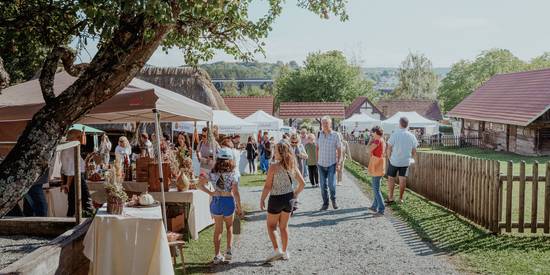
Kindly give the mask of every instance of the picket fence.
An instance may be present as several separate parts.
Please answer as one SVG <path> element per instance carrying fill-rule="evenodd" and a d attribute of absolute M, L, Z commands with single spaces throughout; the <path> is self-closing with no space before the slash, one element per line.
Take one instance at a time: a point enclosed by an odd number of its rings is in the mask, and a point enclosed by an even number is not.
<path fill-rule="evenodd" d="M 427 199 L 455 212 L 470 221 L 494 233 L 511 232 L 518 234 L 534 233 L 543 234 L 550 234 L 550 161 L 546 166 L 545 171 L 539 171 L 539 164 L 535 162 L 532 166 L 532 172 L 528 176 L 526 172 L 526 165 L 524 161 L 515 164 L 511 162 L 507 163 L 505 171 L 501 171 L 501 163 L 496 160 L 488 160 L 459 155 L 423 152 L 418 152 L 415 163 L 410 167 L 407 185 L 409 189 L 421 195 Z M 364 165 L 368 165 L 368 153 L 365 145 L 357 144 L 350 144 L 352 158 Z M 519 165 L 519 175 L 513 175 L 514 165 Z M 528 194 L 527 187 L 532 190 Z M 530 200 L 530 207 L 526 206 Z"/>

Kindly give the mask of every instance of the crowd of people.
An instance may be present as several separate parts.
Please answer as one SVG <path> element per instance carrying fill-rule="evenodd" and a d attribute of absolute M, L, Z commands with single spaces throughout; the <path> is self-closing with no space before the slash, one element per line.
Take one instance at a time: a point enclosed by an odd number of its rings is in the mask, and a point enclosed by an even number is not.
<path fill-rule="evenodd" d="M 321 122 L 321 129 L 316 135 L 303 128 L 300 133 L 284 134 L 278 142 L 265 131 L 256 143 L 254 137 L 249 137 L 245 146 L 249 173 L 256 173 L 256 159 L 259 159 L 259 170 L 267 176 L 260 198 L 260 208 L 267 211 L 266 225 L 268 237 L 272 244 L 273 251 L 265 261 L 286 260 L 290 259 L 289 246 L 289 230 L 288 225 L 293 212 L 297 210 L 299 196 L 304 189 L 307 178 L 312 187 L 321 187 L 321 211 L 327 210 L 331 205 L 333 209 L 338 209 L 337 196 L 337 182 L 341 182 L 345 158 L 349 153 L 349 146 L 340 133 L 333 130 L 331 117 L 322 117 Z M 369 139 L 367 143 L 370 155 L 368 170 L 374 193 L 373 204 L 368 208 L 378 216 L 384 215 L 385 205 L 394 203 L 394 191 L 397 178 L 400 190 L 399 202 L 403 202 L 409 166 L 413 163 L 418 142 L 415 136 L 407 130 L 408 126 L 408 118 L 400 118 L 400 130 L 394 131 L 387 141 L 382 128 L 377 126 L 369 130 Z M 214 264 L 230 261 L 232 257 L 232 228 L 234 212 L 241 216 L 242 212 L 239 191 L 239 175 L 235 170 L 235 155 L 231 150 L 231 146 L 222 145 L 217 150 L 201 151 L 210 156 L 217 156 L 204 164 L 200 178 L 200 189 L 212 196 L 211 212 L 215 220 L 215 230 L 214 243 L 215 251 Z M 380 188 L 381 178 L 388 176 L 389 197 L 384 201 Z M 221 254 L 220 243 L 224 224 L 226 229 L 227 245 L 225 255 Z M 215 188 L 207 188 L 211 182 Z M 204 140 L 204 145 L 209 141 Z"/>
<path fill-rule="evenodd" d="M 285 134 L 277 141 L 266 132 L 259 134 L 258 143 L 253 136 L 248 137 L 247 144 L 241 144 L 239 135 L 231 136 L 219 136 L 214 127 L 211 133 L 207 127 L 203 129 L 194 150 L 201 169 L 198 188 L 211 196 L 210 212 L 215 221 L 214 240 L 215 255 L 213 260 L 214 264 L 230 261 L 232 257 L 233 224 L 234 214 L 243 215 L 239 192 L 240 172 L 240 150 L 245 150 L 249 173 L 261 172 L 267 175 L 259 202 L 260 208 L 267 211 L 267 237 L 271 240 L 273 252 L 267 257 L 267 261 L 286 260 L 290 259 L 288 225 L 293 212 L 297 210 L 299 197 L 308 180 L 313 188 L 320 187 L 321 201 L 320 211 L 326 211 L 331 205 L 333 209 L 338 209 L 337 196 L 337 186 L 342 180 L 343 166 L 346 156 L 350 155 L 349 146 L 341 134 L 333 129 L 331 117 L 326 116 L 321 119 L 321 130 L 315 134 L 303 128 L 299 133 Z M 399 202 L 403 202 L 409 166 L 413 163 L 418 142 L 414 134 L 408 132 L 408 118 L 401 118 L 399 130 L 393 132 L 387 141 L 381 127 L 377 126 L 369 130 L 369 136 L 367 144 L 370 157 L 368 169 L 374 194 L 373 204 L 368 208 L 379 216 L 384 215 L 386 205 L 394 203 L 394 185 L 399 184 Z M 150 139 L 148 133 L 141 133 L 137 144 L 132 146 L 126 137 L 121 136 L 115 149 L 115 162 L 126 166 L 140 156 L 157 157 L 159 146 L 162 158 L 169 154 L 180 155 L 188 157 L 193 150 L 188 136 L 183 133 L 177 134 L 173 144 L 168 136 L 164 134 L 158 147 L 154 136 Z M 68 193 L 68 207 L 67 216 L 74 216 L 74 147 L 61 152 L 61 172 L 63 184 L 61 189 Z M 47 215 L 44 196 L 37 196 L 33 186 L 29 192 L 29 204 L 34 204 L 35 212 L 28 215 Z M 109 164 L 112 146 L 107 136 L 103 135 L 97 153 L 100 163 Z M 81 175 L 82 208 L 84 212 L 92 211 L 91 198 L 86 182 L 86 175 Z M 76 130 L 70 130 L 67 135 L 67 141 L 82 141 L 83 132 Z M 384 200 L 380 188 L 381 180 L 385 175 L 388 179 L 389 196 Z M 225 254 L 221 254 L 221 237 L 225 228 L 227 236 Z M 37 185 L 41 188 L 42 176 Z M 259 160 L 259 172 L 255 161 Z M 82 166 L 88 161 L 80 160 Z M 81 167 L 81 172 L 85 171 L 85 167 Z"/>

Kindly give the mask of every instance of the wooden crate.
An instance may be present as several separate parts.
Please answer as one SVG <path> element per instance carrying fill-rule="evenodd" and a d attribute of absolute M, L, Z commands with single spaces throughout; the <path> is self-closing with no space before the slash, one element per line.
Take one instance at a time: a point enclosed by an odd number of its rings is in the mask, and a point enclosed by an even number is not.
<path fill-rule="evenodd" d="M 161 190 L 158 171 L 158 164 L 155 162 L 149 162 L 148 167 L 148 175 L 149 173 L 148 182 L 149 186 L 148 191 L 151 192 L 160 192 Z M 163 172 L 163 176 L 164 190 L 166 193 L 169 189 L 169 185 L 171 180 L 171 174 L 170 163 L 164 162 L 162 165 Z"/>

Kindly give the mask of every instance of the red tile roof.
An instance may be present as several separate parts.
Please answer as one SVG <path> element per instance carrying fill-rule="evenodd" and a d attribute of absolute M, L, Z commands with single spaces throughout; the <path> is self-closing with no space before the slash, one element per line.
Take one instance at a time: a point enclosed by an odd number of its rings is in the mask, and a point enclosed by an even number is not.
<path fill-rule="evenodd" d="M 550 109 L 550 69 L 495 75 L 460 103 L 447 114 L 452 117 L 460 118 L 523 126 L 528 125 Z"/>
<path fill-rule="evenodd" d="M 413 111 L 428 119 L 438 121 L 443 119 L 441 111 L 438 103 L 434 100 L 412 99 L 394 99 L 392 100 L 381 100 L 375 105 L 383 112 L 385 117 L 389 117 L 393 116 L 396 112 L 409 112 Z"/>
<path fill-rule="evenodd" d="M 345 118 L 345 109 L 343 103 L 339 102 L 281 102 L 279 110 L 279 118 L 320 118 L 323 116 L 328 115 L 334 118 Z"/>
<path fill-rule="evenodd" d="M 259 110 L 262 110 L 268 114 L 273 115 L 274 111 L 274 96 L 228 96 L 223 98 L 230 111 L 237 116 L 241 118 L 245 118 Z"/>
<path fill-rule="evenodd" d="M 367 102 L 373 107 L 375 111 L 382 115 L 383 119 L 384 115 L 381 110 L 378 109 L 377 106 L 372 103 L 367 97 L 361 96 L 355 99 L 345 110 L 345 114 L 346 118 L 348 118 L 352 116 L 352 115 L 356 113 L 360 113 L 360 107 L 366 102 Z"/>

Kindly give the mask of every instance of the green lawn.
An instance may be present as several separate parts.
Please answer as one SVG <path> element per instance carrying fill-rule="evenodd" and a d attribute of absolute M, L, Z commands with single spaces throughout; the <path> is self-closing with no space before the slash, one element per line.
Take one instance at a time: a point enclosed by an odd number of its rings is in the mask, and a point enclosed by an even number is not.
<path fill-rule="evenodd" d="M 266 175 L 262 174 L 259 174 L 255 175 L 242 175 L 241 177 L 240 186 L 242 187 L 246 187 L 263 186 L 265 181 Z"/>
<path fill-rule="evenodd" d="M 215 227 L 211 226 L 199 233 L 199 240 L 192 240 L 188 243 L 186 245 L 184 249 L 185 261 L 187 274 L 203 274 L 208 273 L 211 262 L 214 256 L 213 235 L 214 228 Z M 178 257 L 176 267 L 176 274 L 183 274 L 183 270 L 181 264 L 180 257 Z M 225 246 L 225 234 L 222 235 L 222 248 L 226 247 Z"/>
<path fill-rule="evenodd" d="M 550 237 L 523 237 L 508 235 L 491 235 L 460 218 L 456 215 L 414 193 L 410 192 L 406 196 L 405 203 L 392 205 L 393 213 L 408 224 L 425 240 L 433 244 L 437 250 L 449 254 L 460 269 L 468 273 L 499 274 L 550 274 Z M 369 193 L 370 189 L 370 178 L 366 177 L 365 169 L 356 162 L 349 161 L 345 164 L 347 169 L 364 183 L 362 187 Z M 383 192 L 386 197 L 386 184 L 383 180 Z"/>
<path fill-rule="evenodd" d="M 430 149 L 421 149 L 420 152 L 438 153 L 442 153 L 462 155 L 491 160 L 498 160 L 501 165 L 501 172 L 505 172 L 507 169 L 507 162 L 511 160 L 514 162 L 514 175 L 520 175 L 520 166 L 519 164 L 523 159 L 526 163 L 526 175 L 532 175 L 532 165 L 535 161 L 539 161 L 539 175 L 545 175 L 546 164 L 550 161 L 550 156 L 543 157 L 539 157 L 523 156 L 511 153 L 505 152 L 499 152 L 492 150 L 476 148 L 470 147 L 472 148 L 453 148 L 432 150 Z"/>
<path fill-rule="evenodd" d="M 545 175 L 546 171 L 546 164 L 550 161 L 550 157 L 535 157 L 525 156 L 504 152 L 499 152 L 492 150 L 473 148 L 454 148 L 450 149 L 443 149 L 435 150 L 423 149 L 422 152 L 464 155 L 479 158 L 493 160 L 499 160 L 501 172 L 506 176 L 507 166 L 507 162 L 511 160 L 514 164 L 513 175 L 520 175 L 520 166 L 519 164 L 522 160 L 526 162 L 526 175 L 531 177 L 533 163 L 538 160 L 539 164 L 539 176 Z M 512 207 L 512 221 L 517 223 L 519 215 L 519 182 L 514 182 L 513 188 Z M 537 217 L 539 222 L 543 222 L 544 212 L 544 192 L 545 185 L 543 182 L 539 182 L 538 189 L 537 212 Z M 525 191 L 525 211 L 524 213 L 526 222 L 530 221 L 532 204 L 532 184 L 527 181 Z M 506 183 L 504 183 L 503 192 L 503 206 L 506 206 L 506 192 L 507 190 Z M 505 207 L 503 208 L 501 221 L 505 221 Z"/>

